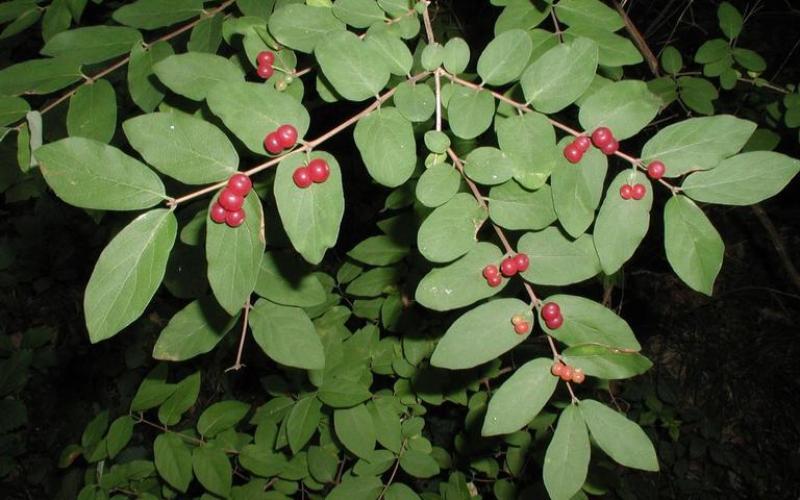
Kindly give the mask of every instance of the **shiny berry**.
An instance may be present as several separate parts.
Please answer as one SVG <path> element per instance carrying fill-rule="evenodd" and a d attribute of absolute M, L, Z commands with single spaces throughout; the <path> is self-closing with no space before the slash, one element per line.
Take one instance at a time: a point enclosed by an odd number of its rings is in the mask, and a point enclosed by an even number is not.
<path fill-rule="evenodd" d="M 240 210 L 232 211 L 227 212 L 225 222 L 229 227 L 238 227 L 244 222 L 245 218 L 245 214 L 244 210 Z"/>
<path fill-rule="evenodd" d="M 297 187 L 302 188 L 306 188 L 310 186 L 313 182 L 309 172 L 308 168 L 304 167 L 298 167 L 294 172 L 292 177 L 294 182 Z"/>
<path fill-rule="evenodd" d="M 482 272 L 483 276 L 487 279 L 498 276 L 499 272 L 497 266 L 493 265 L 487 265 L 483 270 Z"/>
<path fill-rule="evenodd" d="M 273 65 L 275 58 L 275 54 L 271 51 L 261 51 L 257 56 L 257 62 L 258 66 Z"/>
<path fill-rule="evenodd" d="M 583 153 L 585 153 L 592 147 L 592 142 L 590 138 L 584 135 L 580 135 L 571 143 L 575 146 Z"/>
<path fill-rule="evenodd" d="M 490 287 L 499 287 L 502 282 L 502 277 L 498 275 L 497 275 L 490 278 L 487 278 L 487 283 L 488 283 Z"/>
<path fill-rule="evenodd" d="M 560 362 L 556 362 L 552 365 L 551 369 L 551 373 L 555 376 L 560 376 L 562 372 L 565 365 Z"/>
<path fill-rule="evenodd" d="M 605 145 L 614 140 L 613 134 L 609 128 L 605 127 L 598 127 L 592 134 L 591 138 L 592 142 L 596 147 L 601 148 Z"/>
<path fill-rule="evenodd" d="M 562 315 L 560 315 L 556 317 L 545 321 L 547 327 L 551 330 L 555 330 L 559 328 L 563 325 L 564 320 Z"/>
<path fill-rule="evenodd" d="M 517 272 L 523 272 L 527 270 L 529 266 L 530 261 L 527 255 L 523 253 L 520 253 L 514 256 L 514 262 L 517 268 Z"/>
<path fill-rule="evenodd" d="M 272 132 L 267 135 L 264 140 L 264 146 L 267 151 L 272 154 L 277 154 L 281 153 L 284 149 L 276 132 Z"/>
<path fill-rule="evenodd" d="M 503 275 L 509 277 L 515 275 L 518 271 L 516 263 L 513 257 L 508 257 L 502 261 L 500 269 Z"/>
<path fill-rule="evenodd" d="M 512 316 L 511 321 L 512 324 L 516 325 L 525 321 L 525 317 L 524 316 L 520 314 L 515 314 L 517 315 Z"/>
<path fill-rule="evenodd" d="M 325 160 L 320 158 L 317 158 L 310 161 L 307 167 L 309 171 L 310 176 L 313 182 L 318 183 L 322 183 L 326 181 L 329 177 L 330 173 L 330 168 L 328 164 Z"/>
<path fill-rule="evenodd" d="M 522 322 L 515 324 L 514 327 L 515 333 L 522 335 L 528 333 L 530 329 L 530 324 L 526 321 L 522 321 Z"/>
<path fill-rule="evenodd" d="M 656 160 L 648 164 L 647 169 L 647 173 L 649 177 L 655 180 L 661 179 L 664 176 L 666 168 L 664 163 L 660 161 Z"/>
<path fill-rule="evenodd" d="M 274 68 L 270 65 L 266 65 L 262 66 L 259 66 L 257 70 L 257 75 L 262 79 L 266 80 L 272 77 L 274 73 Z"/>
<path fill-rule="evenodd" d="M 252 182 L 248 176 L 241 173 L 237 173 L 230 177 L 227 184 L 227 189 L 232 192 L 238 195 L 243 197 L 247 195 L 252 188 Z"/>
<path fill-rule="evenodd" d="M 560 378 L 564 381 L 569 381 L 572 379 L 573 373 L 573 369 L 572 367 L 568 365 L 564 365 L 564 369 L 563 367 L 561 371 Z"/>
<path fill-rule="evenodd" d="M 298 134 L 297 129 L 293 126 L 289 124 L 286 124 L 279 127 L 276 132 L 278 136 L 280 143 L 283 148 L 289 148 L 293 147 L 296 143 L 298 138 Z"/>
<path fill-rule="evenodd" d="M 610 156 L 617 152 L 619 149 L 619 144 L 617 140 L 612 138 L 612 140 L 601 147 L 600 148 L 603 153 Z"/>
<path fill-rule="evenodd" d="M 644 197 L 646 193 L 646 189 L 644 185 L 642 184 L 635 184 L 632 188 L 631 195 L 634 200 L 640 200 Z"/>
<path fill-rule="evenodd" d="M 234 192 L 231 189 L 227 188 L 220 193 L 218 200 L 218 203 L 226 210 L 230 212 L 239 210 L 242 207 L 244 200 L 242 196 Z"/>
<path fill-rule="evenodd" d="M 583 370 L 579 368 L 574 368 L 572 374 L 571 381 L 577 384 L 582 384 L 585 379 L 585 374 Z"/>
<path fill-rule="evenodd" d="M 548 302 L 543 305 L 541 312 L 541 317 L 546 321 L 551 320 L 561 315 L 560 308 L 557 303 L 553 302 Z"/>
<path fill-rule="evenodd" d="M 225 222 L 226 215 L 227 211 L 218 203 L 214 203 L 211 208 L 209 213 L 211 220 L 217 223 L 221 223 Z"/>
<path fill-rule="evenodd" d="M 581 161 L 583 154 L 579 148 L 573 143 L 571 143 L 564 148 L 563 152 L 564 156 L 570 163 L 575 164 Z"/>
<path fill-rule="evenodd" d="M 633 189 L 631 185 L 627 184 L 623 184 L 620 188 L 619 194 L 622 199 L 627 200 L 631 199 Z"/>

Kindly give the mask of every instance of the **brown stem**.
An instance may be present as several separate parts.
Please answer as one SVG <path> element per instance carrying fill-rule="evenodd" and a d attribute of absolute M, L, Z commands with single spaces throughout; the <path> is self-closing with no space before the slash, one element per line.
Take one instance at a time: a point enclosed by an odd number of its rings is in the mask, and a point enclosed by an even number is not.
<path fill-rule="evenodd" d="M 244 312 L 243 315 L 243 320 L 239 344 L 235 364 L 225 370 L 225 372 L 232 371 L 237 371 L 246 366 L 241 363 L 248 325 L 248 321 L 251 304 L 249 298 L 248 298 L 243 307 Z"/>
<path fill-rule="evenodd" d="M 384 497 L 386 492 L 393 482 L 397 474 L 400 463 L 400 459 L 404 453 L 407 442 L 405 438 L 401 445 L 401 449 L 396 460 L 388 481 L 386 485 L 384 485 L 383 489 L 379 495 L 378 500 L 382 500 Z"/>
<path fill-rule="evenodd" d="M 430 1 L 425 1 L 425 8 L 423 11 L 423 20 L 429 45 L 435 44 L 435 40 L 431 21 L 428 8 L 430 5 Z"/>
<path fill-rule="evenodd" d="M 659 77 L 660 75 L 658 59 L 649 46 L 646 40 L 636 26 L 632 21 L 627 13 L 617 0 L 611 0 L 612 4 L 623 20 L 626 30 L 646 60 L 650 69 L 654 76 Z"/>
<path fill-rule="evenodd" d="M 753 204 L 751 209 L 763 227 L 766 231 L 769 238 L 789 279 L 797 289 L 800 289 L 800 274 L 793 263 L 780 234 L 766 212 L 760 204 Z"/>

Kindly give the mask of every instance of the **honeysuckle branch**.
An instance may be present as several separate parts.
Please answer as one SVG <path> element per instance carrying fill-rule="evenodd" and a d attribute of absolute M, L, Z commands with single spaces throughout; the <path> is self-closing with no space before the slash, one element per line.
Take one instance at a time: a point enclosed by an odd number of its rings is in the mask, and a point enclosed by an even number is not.
<path fill-rule="evenodd" d="M 401 447 L 389 478 L 387 483 L 384 486 L 377 500 L 382 500 L 395 478 L 399 468 L 400 464 L 400 460 L 404 453 L 406 449 L 408 438 L 407 438 L 402 441 Z"/>
<path fill-rule="evenodd" d="M 252 306 L 248 297 L 248 299 L 243 306 L 243 320 L 239 344 L 235 364 L 224 371 L 226 372 L 233 371 L 237 371 L 246 366 L 241 363 L 248 325 L 249 313 Z"/>
<path fill-rule="evenodd" d="M 425 3 L 425 7 L 422 14 L 423 18 L 423 21 L 429 46 L 435 43 L 435 39 L 431 21 L 429 11 L 430 1 L 426 0 Z"/>

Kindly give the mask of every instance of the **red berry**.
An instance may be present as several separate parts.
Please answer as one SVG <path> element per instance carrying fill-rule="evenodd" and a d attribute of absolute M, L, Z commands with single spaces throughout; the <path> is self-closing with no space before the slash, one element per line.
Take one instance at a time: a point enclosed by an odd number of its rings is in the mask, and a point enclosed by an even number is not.
<path fill-rule="evenodd" d="M 316 183 L 321 183 L 325 182 L 328 178 L 330 174 L 330 168 L 328 164 L 325 160 L 320 158 L 317 158 L 310 161 L 307 167 L 309 171 L 312 181 Z"/>
<path fill-rule="evenodd" d="M 509 277 L 515 275 L 518 271 L 516 263 L 513 257 L 508 257 L 502 261 L 500 268 L 503 275 Z"/>
<path fill-rule="evenodd" d="M 264 146 L 267 151 L 272 154 L 278 154 L 283 151 L 283 147 L 278 136 L 276 132 L 271 132 L 265 137 L 264 142 Z"/>
<path fill-rule="evenodd" d="M 271 78 L 274 73 L 274 68 L 270 65 L 264 65 L 258 67 L 257 71 L 257 75 L 261 78 L 265 80 Z"/>
<path fill-rule="evenodd" d="M 564 369 L 563 367 L 561 371 L 560 378 L 564 381 L 570 381 L 573 375 L 573 369 L 572 367 L 568 365 L 564 365 Z"/>
<path fill-rule="evenodd" d="M 497 266 L 493 265 L 487 265 L 483 270 L 482 275 L 487 279 L 489 279 L 493 277 L 497 277 L 499 273 Z"/>
<path fill-rule="evenodd" d="M 592 142 L 596 147 L 601 148 L 605 145 L 614 140 L 613 134 L 609 128 L 605 127 L 598 127 L 592 134 L 591 138 Z"/>
<path fill-rule="evenodd" d="M 512 315 L 511 322 L 513 325 L 517 325 L 523 322 L 525 322 L 525 318 L 522 314 L 517 314 L 513 316 Z"/>
<path fill-rule="evenodd" d="M 528 322 L 526 321 L 522 321 L 522 322 L 515 324 L 514 327 L 515 333 L 519 334 L 520 335 L 526 334 L 530 330 L 530 326 Z"/>
<path fill-rule="evenodd" d="M 556 362 L 552 365 L 551 369 L 551 373 L 555 376 L 560 376 L 562 372 L 565 365 L 560 362 Z"/>
<path fill-rule="evenodd" d="M 289 124 L 286 124 L 279 127 L 276 132 L 278 136 L 280 143 L 283 148 L 289 148 L 293 147 L 296 143 L 298 138 L 298 133 L 295 127 Z"/>
<path fill-rule="evenodd" d="M 561 315 L 560 308 L 557 303 L 553 302 L 548 302 L 543 305 L 541 312 L 541 316 L 545 321 L 549 321 Z"/>
<path fill-rule="evenodd" d="M 634 200 L 640 200 L 644 197 L 646 193 L 646 189 L 644 185 L 642 184 L 635 184 L 632 188 L 632 190 L 631 195 Z"/>
<path fill-rule="evenodd" d="M 261 51 L 257 56 L 257 63 L 259 67 L 268 65 L 271 66 L 273 65 L 275 58 L 275 54 L 271 51 Z"/>
<path fill-rule="evenodd" d="M 237 173 L 230 177 L 228 181 L 227 186 L 228 190 L 238 195 L 243 197 L 247 195 L 252 188 L 252 182 L 248 176 L 241 173 Z"/>
<path fill-rule="evenodd" d="M 303 189 L 309 187 L 313 182 L 307 167 L 298 167 L 294 172 L 292 177 L 294 182 L 296 186 Z"/>
<path fill-rule="evenodd" d="M 520 253 L 514 256 L 514 262 L 516 266 L 518 272 L 523 272 L 527 270 L 529 266 L 529 259 L 527 255 L 523 253 Z"/>
<path fill-rule="evenodd" d="M 218 202 L 213 204 L 209 212 L 211 220 L 218 224 L 225 222 L 226 216 L 227 211 Z"/>
<path fill-rule="evenodd" d="M 495 287 L 499 286 L 502 282 L 502 277 L 498 275 L 494 276 L 486 279 L 490 287 Z"/>
<path fill-rule="evenodd" d="M 240 210 L 232 211 L 227 212 L 225 222 L 229 227 L 238 227 L 244 222 L 245 218 L 245 214 L 244 210 Z"/>
<path fill-rule="evenodd" d="M 218 203 L 226 210 L 230 212 L 239 210 L 242 206 L 244 201 L 243 197 L 241 195 L 237 194 L 230 189 L 226 187 L 221 193 L 218 199 Z"/>
<path fill-rule="evenodd" d="M 662 178 L 665 173 L 666 168 L 664 163 L 657 160 L 650 163 L 647 167 L 647 172 L 650 177 L 655 180 Z"/>
<path fill-rule="evenodd" d="M 578 368 L 574 368 L 572 374 L 571 381 L 577 384 L 582 384 L 585 379 L 585 374 L 582 369 Z"/>
<path fill-rule="evenodd" d="M 603 153 L 610 156 L 617 152 L 619 149 L 619 144 L 617 140 L 612 138 L 612 140 L 600 148 Z"/>
<path fill-rule="evenodd" d="M 590 138 L 584 135 L 580 135 L 574 140 L 572 144 L 578 148 L 578 150 L 584 153 L 588 151 L 592 145 L 592 142 Z"/>
<path fill-rule="evenodd" d="M 622 199 L 626 200 L 631 199 L 632 195 L 632 186 L 628 184 L 623 184 L 620 188 L 620 195 Z"/>
<path fill-rule="evenodd" d="M 579 148 L 573 142 L 564 148 L 563 152 L 564 156 L 570 163 L 575 164 L 581 161 L 583 154 Z"/>
<path fill-rule="evenodd" d="M 555 330 L 559 328 L 563 325 L 564 320 L 562 315 L 560 315 L 556 317 L 545 321 L 547 327 L 551 330 Z"/>

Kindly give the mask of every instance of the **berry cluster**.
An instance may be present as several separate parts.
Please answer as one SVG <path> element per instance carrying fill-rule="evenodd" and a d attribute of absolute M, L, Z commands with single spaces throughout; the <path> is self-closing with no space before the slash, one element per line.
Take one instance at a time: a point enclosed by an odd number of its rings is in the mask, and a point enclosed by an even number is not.
<path fill-rule="evenodd" d="M 661 161 L 655 160 L 648 164 L 647 169 L 647 173 L 649 177 L 655 180 L 661 179 L 664 176 L 666 168 L 665 164 Z"/>
<path fill-rule="evenodd" d="M 585 374 L 581 368 L 575 368 L 558 361 L 553 364 L 550 372 L 555 376 L 560 377 L 563 381 L 568 382 L 570 381 L 580 385 L 585 379 Z"/>
<path fill-rule="evenodd" d="M 327 180 L 330 174 L 330 168 L 328 163 L 322 158 L 317 158 L 312 160 L 306 165 L 297 168 L 294 172 L 292 177 L 295 184 L 298 188 L 304 189 L 308 187 L 313 183 L 322 183 Z"/>
<path fill-rule="evenodd" d="M 540 314 L 546 325 L 549 329 L 554 330 L 559 328 L 563 325 L 564 319 L 561 313 L 560 308 L 555 302 L 547 302 L 542 307 Z"/>
<path fill-rule="evenodd" d="M 242 173 L 238 173 L 230 177 L 226 187 L 219 195 L 217 200 L 212 206 L 210 210 L 210 219 L 219 224 L 224 223 L 231 227 L 238 227 L 244 222 L 246 214 L 243 208 L 244 199 L 252 189 L 252 183 L 248 176 Z"/>
<path fill-rule="evenodd" d="M 563 152 L 566 159 L 571 163 L 575 164 L 581 161 L 584 154 L 590 149 L 592 142 L 587 136 L 582 135 L 579 136 L 566 147 Z"/>
<path fill-rule="evenodd" d="M 631 199 L 636 200 L 640 200 L 644 197 L 646 193 L 646 187 L 642 184 L 638 183 L 632 186 L 628 184 L 623 184 L 620 188 L 620 195 L 622 199 L 627 200 Z"/>
<path fill-rule="evenodd" d="M 293 126 L 289 124 L 282 125 L 276 130 L 267 134 L 264 140 L 264 146 L 267 151 L 272 154 L 280 154 L 286 149 L 293 147 L 297 143 L 298 135 L 297 129 Z"/>
<path fill-rule="evenodd" d="M 511 318 L 511 323 L 513 324 L 515 332 L 519 335 L 523 335 L 528 333 L 530 331 L 531 327 L 529 323 L 523 315 L 517 314 Z"/>
<path fill-rule="evenodd" d="M 257 72 L 258 76 L 265 80 L 269 79 L 274 73 L 273 65 L 275 60 L 275 54 L 270 51 L 261 51 L 257 56 L 257 61 L 258 67 Z"/>
<path fill-rule="evenodd" d="M 501 262 L 500 267 L 492 264 L 486 266 L 483 270 L 483 275 L 487 282 L 492 287 L 498 287 L 502 282 L 502 276 L 511 277 L 519 272 L 523 272 L 527 270 L 530 262 L 528 256 L 523 253 L 519 253 L 513 256 L 507 257 Z"/>
<path fill-rule="evenodd" d="M 606 127 L 599 127 L 592 133 L 591 138 L 581 135 L 564 148 L 563 153 L 566 159 L 571 163 L 575 164 L 581 161 L 584 154 L 588 151 L 592 144 L 599 149 L 606 155 L 612 155 L 618 151 L 619 147 L 619 143 L 611 131 Z"/>

